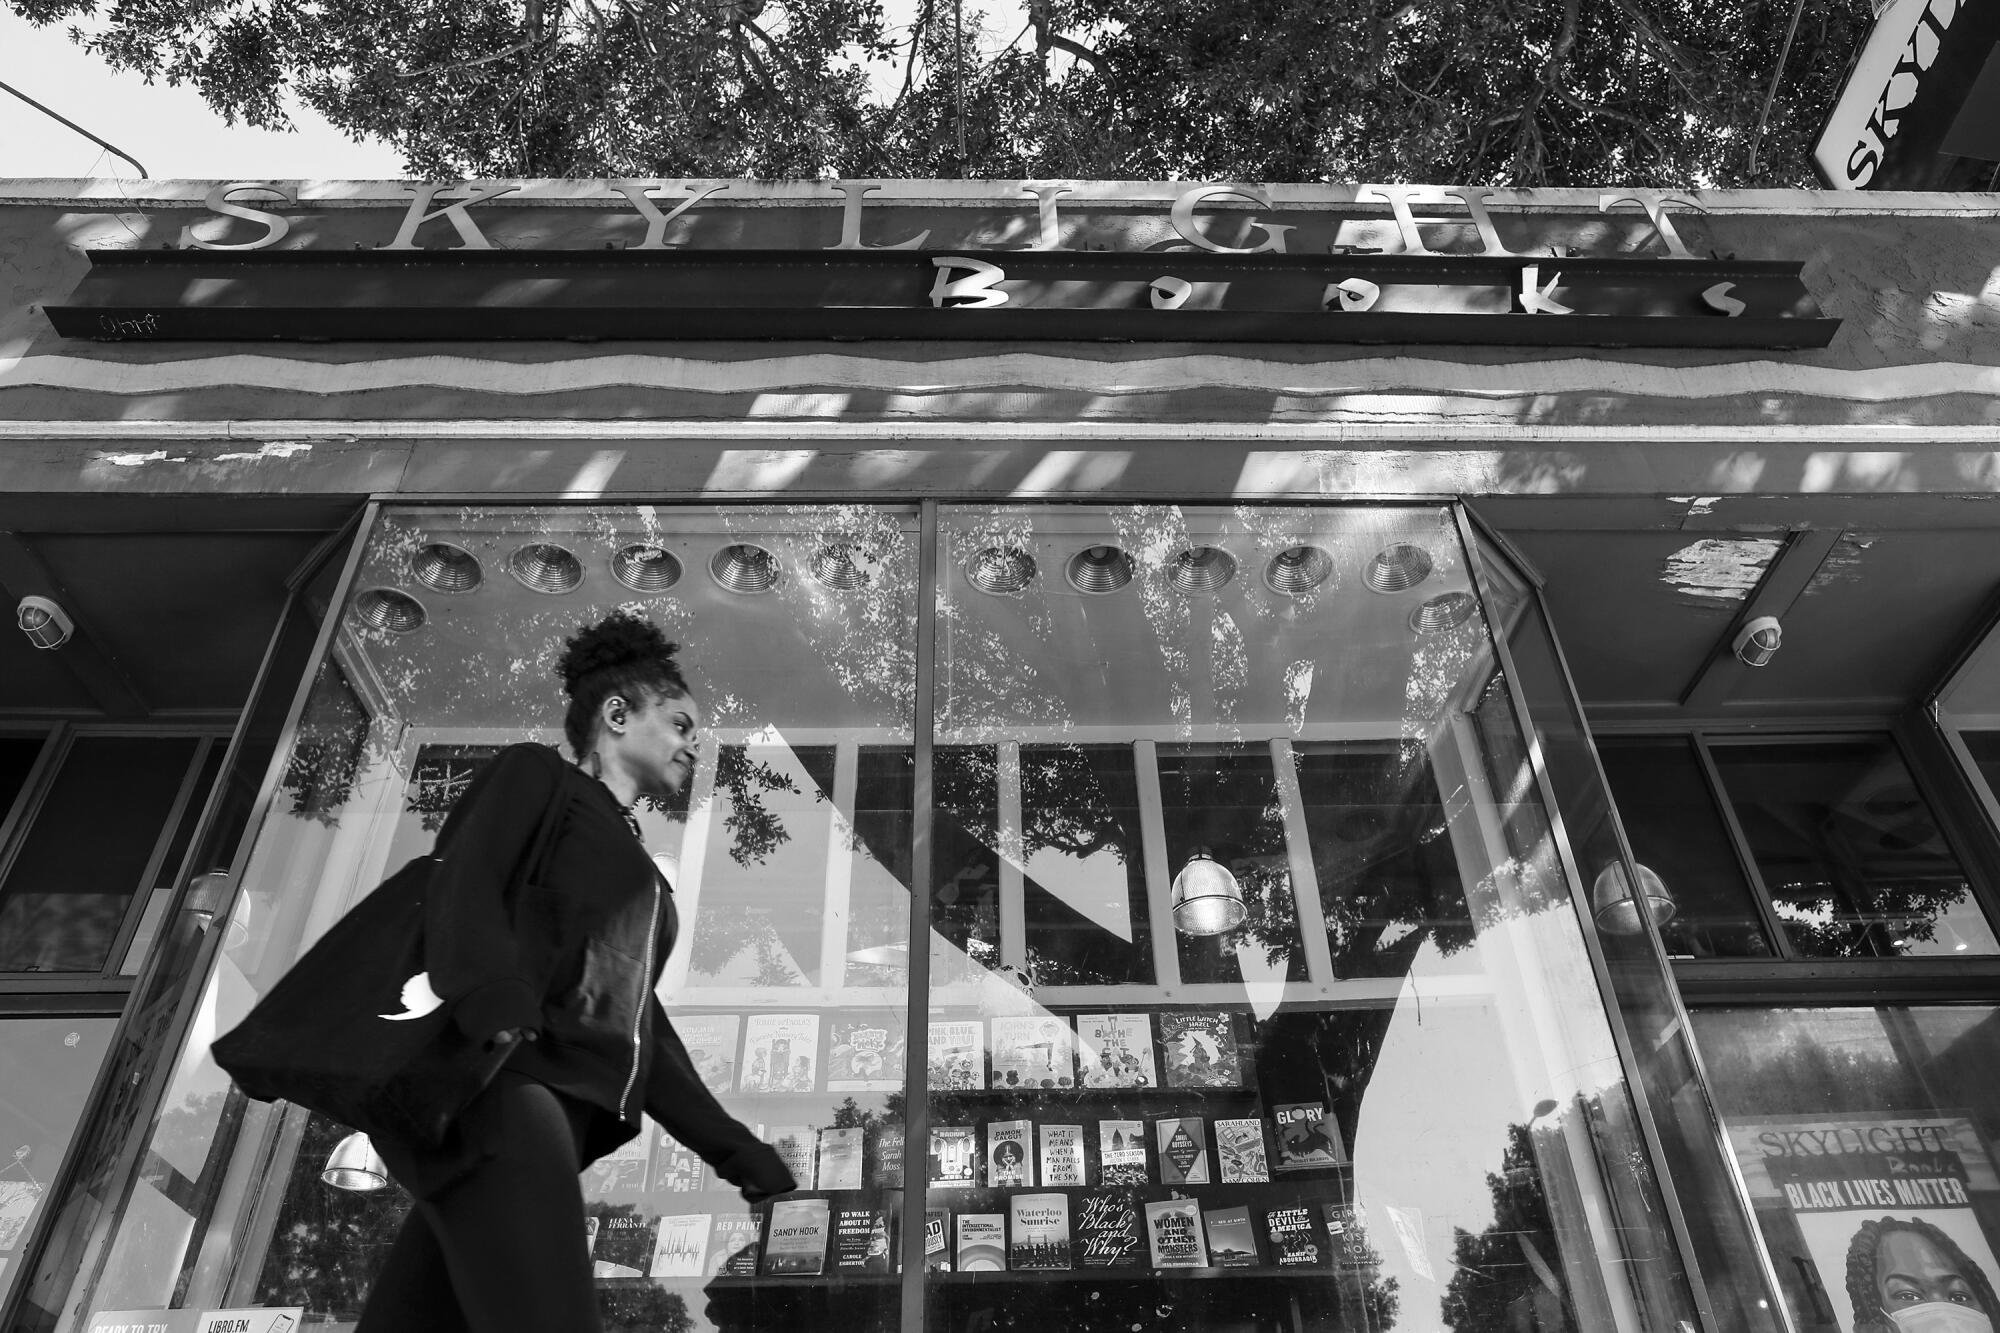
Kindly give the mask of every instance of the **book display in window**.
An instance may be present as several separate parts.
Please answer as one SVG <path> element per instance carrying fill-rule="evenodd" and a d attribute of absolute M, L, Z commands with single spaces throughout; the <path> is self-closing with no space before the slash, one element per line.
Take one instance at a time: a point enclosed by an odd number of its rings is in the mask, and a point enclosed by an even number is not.
<path fill-rule="evenodd" d="M 900 1091 L 904 1085 L 906 1038 L 904 1019 L 890 1010 L 856 1016 L 840 1016 L 830 1020 L 826 1070 L 826 1086 L 829 1091 Z"/>
<path fill-rule="evenodd" d="M 1317 1267 L 1325 1260 L 1325 1250 L 1320 1240 L 1312 1209 L 1305 1204 L 1269 1209 L 1265 1215 L 1265 1225 L 1275 1264 L 1280 1267 Z"/>
<path fill-rule="evenodd" d="M 1147 1256 L 1140 1205 L 1136 1191 L 1121 1189 L 1101 1189 L 1078 1195 L 1074 1228 L 1077 1267 L 1102 1269 L 1138 1268 L 1145 1264 Z"/>
<path fill-rule="evenodd" d="M 1346 1154 L 1340 1142 L 1338 1126 L 1327 1117 L 1324 1102 L 1282 1104 L 1275 1106 L 1273 1114 L 1275 1135 L 1278 1146 L 1276 1169 L 1282 1173 L 1321 1169 L 1338 1166 L 1346 1161 Z"/>
<path fill-rule="evenodd" d="M 655 1140 L 651 1170 L 652 1191 L 656 1194 L 680 1194 L 701 1192 L 706 1185 L 707 1173 L 705 1165 L 692 1149 L 676 1140 L 666 1130 L 658 1130 Z"/>
<path fill-rule="evenodd" d="M 979 1130 L 972 1126 L 938 1125 L 930 1129 L 929 1184 L 934 1187 L 970 1186 L 976 1184 L 979 1159 Z"/>
<path fill-rule="evenodd" d="M 953 1217 L 947 1208 L 926 1208 L 925 1217 L 924 1246 L 925 1267 L 927 1271 L 953 1271 L 953 1253 L 950 1236 Z"/>
<path fill-rule="evenodd" d="M 1039 1127 L 1041 1185 L 1049 1188 L 1079 1186 L 1086 1184 L 1082 1125 L 1072 1124 L 1044 1124 Z"/>
<path fill-rule="evenodd" d="M 698 1074 L 709 1089 L 719 1095 L 734 1091 L 737 1085 L 737 1063 L 741 1017 L 735 1014 L 676 1014 L 672 1020 L 672 1026 L 681 1039 Z"/>
<path fill-rule="evenodd" d="M 1217 1119 L 1214 1126 L 1220 1180 L 1225 1183 L 1267 1182 L 1270 1178 L 1266 1145 L 1261 1121 L 1255 1118 Z"/>
<path fill-rule="evenodd" d="M 820 1017 L 816 1014 L 753 1014 L 746 1020 L 742 1071 L 738 1087 L 744 1092 L 786 1092 L 814 1090 L 816 1086 Z"/>
<path fill-rule="evenodd" d="M 1200 1204 L 1193 1199 L 1171 1199 L 1145 1203 L 1144 1208 L 1148 1228 L 1151 1261 L 1154 1268 L 1201 1268 L 1209 1266 L 1203 1231 Z"/>
<path fill-rule="evenodd" d="M 1015 1194 L 1010 1200 L 1009 1266 L 1016 1271 L 1056 1271 L 1071 1269 L 1071 1244 L 1068 1196 L 1062 1193 Z"/>
<path fill-rule="evenodd" d="M 626 1199 L 646 1192 L 650 1154 L 650 1136 L 642 1132 L 591 1164 L 581 1175 L 585 1201 L 616 1198 Z"/>
<path fill-rule="evenodd" d="M 893 1199 L 888 1205 L 838 1209 L 833 1216 L 834 1271 L 844 1273 L 886 1273 L 892 1271 L 892 1217 L 895 1204 Z"/>
<path fill-rule="evenodd" d="M 1154 1057 L 1151 1015 L 1143 1013 L 1129 1014 L 1081 1014 L 1076 1017 L 1078 1048 L 1078 1085 L 1088 1089 L 1144 1088 L 1159 1086 Z"/>
<path fill-rule="evenodd" d="M 709 1275 L 752 1276 L 759 1272 L 764 1222 L 768 1216 L 768 1211 L 760 1210 L 755 1212 L 739 1211 L 719 1214 L 714 1217 L 705 1268 Z"/>
<path fill-rule="evenodd" d="M 595 1217 L 596 1224 L 592 1253 L 594 1276 L 599 1279 L 641 1278 L 650 1275 L 659 1219 L 627 1212 L 605 1211 Z"/>
<path fill-rule="evenodd" d="M 1208 1184 L 1212 1178 L 1204 1122 L 1199 1116 L 1162 1119 L 1155 1122 L 1155 1141 L 1158 1152 L 1161 1181 L 1166 1184 Z"/>
<path fill-rule="evenodd" d="M 825 1129 L 819 1132 L 817 1182 L 815 1187 L 821 1190 L 859 1190 L 864 1186 L 864 1129 L 857 1126 Z"/>
<path fill-rule="evenodd" d="M 810 1125 L 785 1125 L 759 1129 L 760 1134 L 779 1155 L 798 1183 L 799 1189 L 812 1189 L 817 1187 L 818 1130 Z"/>
<path fill-rule="evenodd" d="M 711 1214 L 666 1215 L 660 1219 L 649 1274 L 653 1277 L 700 1277 L 705 1273 L 704 1265 L 710 1250 Z"/>
<path fill-rule="evenodd" d="M 1100 1184 L 1146 1184 L 1149 1179 L 1145 1123 L 1137 1120 L 1100 1120 L 1099 1124 Z"/>
<path fill-rule="evenodd" d="M 1221 1267 L 1254 1267 L 1260 1262 L 1248 1206 L 1239 1206 L 1203 1211 L 1204 1228 L 1211 1264 Z"/>
<path fill-rule="evenodd" d="M 1033 1187 L 1036 1183 L 1032 1141 L 1033 1125 L 1025 1120 L 991 1122 L 986 1127 L 987 1160 L 986 1182 L 992 1188 Z"/>
<path fill-rule="evenodd" d="M 764 1273 L 771 1275 L 818 1275 L 824 1271 L 829 1225 L 829 1205 L 827 1200 L 786 1198 L 773 1202 L 769 1229 L 764 1252 Z"/>
<path fill-rule="evenodd" d="M 982 1022 L 978 1020 L 934 1021 L 929 1029 L 927 1085 L 930 1089 L 947 1091 L 976 1089 L 985 1086 L 984 1034 Z"/>
<path fill-rule="evenodd" d="M 1168 1011 L 1159 1015 L 1160 1039 L 1164 1060 L 1164 1084 L 1171 1088 L 1234 1088 L 1242 1086 L 1243 1075 L 1233 1016 L 1227 1012 L 1199 1011 Z"/>
<path fill-rule="evenodd" d="M 998 1017 L 991 1020 L 992 1045 L 990 1086 L 996 1089 L 1046 1089 L 1067 1088 L 1075 1086 L 1075 1068 L 1071 1029 L 1066 1019 L 1050 1016 Z"/>
<path fill-rule="evenodd" d="M 1006 1268 L 1006 1217 L 1000 1213 L 961 1213 L 956 1217 L 957 1229 L 956 1267 L 959 1272 L 999 1271 Z"/>

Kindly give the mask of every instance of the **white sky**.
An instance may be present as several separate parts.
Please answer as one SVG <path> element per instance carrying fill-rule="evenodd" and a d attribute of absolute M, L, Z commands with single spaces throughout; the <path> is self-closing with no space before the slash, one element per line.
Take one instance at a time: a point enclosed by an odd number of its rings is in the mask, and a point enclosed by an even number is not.
<path fill-rule="evenodd" d="M 292 110 L 298 133 L 277 133 L 226 125 L 191 87 L 148 86 L 137 75 L 114 73 L 70 42 L 63 24 L 34 29 L 0 0 L 0 79 L 139 159 L 153 179 L 374 179 L 403 177 L 399 155 L 381 143 L 355 144 L 309 111 Z M 138 177 L 134 168 L 7 93 L 0 91 L 0 178 Z"/>

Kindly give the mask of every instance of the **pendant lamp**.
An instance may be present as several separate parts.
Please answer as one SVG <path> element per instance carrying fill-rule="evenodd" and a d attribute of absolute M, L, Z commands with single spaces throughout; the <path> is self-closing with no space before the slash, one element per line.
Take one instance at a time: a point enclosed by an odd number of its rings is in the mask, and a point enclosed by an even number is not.
<path fill-rule="evenodd" d="M 1640 934 L 1644 929 L 1641 911 L 1658 927 L 1676 916 L 1678 904 L 1660 877 L 1648 867 L 1635 864 L 1640 892 L 1636 901 L 1623 862 L 1613 862 L 1600 871 L 1592 887 L 1592 913 L 1599 927 L 1609 934 L 1627 936 Z"/>
<path fill-rule="evenodd" d="M 331 1153 L 321 1173 L 322 1182 L 332 1187 L 353 1192 L 373 1192 L 386 1188 L 390 1182 L 387 1167 L 375 1150 L 368 1134 L 354 1131 L 340 1140 Z"/>
<path fill-rule="evenodd" d="M 1197 848 L 1174 880 L 1172 886 L 1173 917 L 1177 929 L 1185 934 L 1197 936 L 1221 935 L 1241 925 L 1247 914 L 1240 885 L 1229 869 L 1215 861 L 1207 849 Z"/>

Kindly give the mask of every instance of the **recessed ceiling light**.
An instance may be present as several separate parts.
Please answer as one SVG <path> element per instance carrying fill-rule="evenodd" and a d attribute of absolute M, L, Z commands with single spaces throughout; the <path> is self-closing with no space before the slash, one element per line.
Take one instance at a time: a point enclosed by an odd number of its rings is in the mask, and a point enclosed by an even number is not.
<path fill-rule="evenodd" d="M 557 544 L 537 543 L 521 547 L 509 557 L 508 568 L 513 577 L 532 590 L 550 595 L 571 592 L 582 582 L 584 571 L 581 562 L 569 551 Z"/>
<path fill-rule="evenodd" d="M 1079 591 L 1095 595 L 1111 593 L 1127 585 L 1133 577 L 1133 561 L 1125 552 L 1113 545 L 1097 545 L 1086 548 L 1070 558 L 1065 571 L 1069 583 Z"/>
<path fill-rule="evenodd" d="M 396 589 L 379 587 L 364 590 L 354 599 L 353 612 L 357 620 L 371 628 L 397 634 L 407 634 L 421 627 L 426 621 L 426 611 L 417 599 Z"/>
<path fill-rule="evenodd" d="M 881 564 L 873 552 L 856 543 L 836 542 L 822 547 L 815 552 L 810 562 L 810 569 L 815 579 L 829 588 L 845 591 L 867 586 L 873 579 L 873 570 Z"/>
<path fill-rule="evenodd" d="M 626 587 L 642 593 L 659 593 L 672 587 L 682 578 L 683 566 L 679 559 L 659 544 L 641 542 L 624 545 L 612 556 L 611 567 L 615 578 Z"/>
<path fill-rule="evenodd" d="M 1017 546 L 995 546 L 983 547 L 966 562 L 966 578 L 977 590 L 994 595 L 1015 595 L 1023 591 L 1032 581 L 1036 572 L 1036 562 L 1028 552 Z"/>
<path fill-rule="evenodd" d="M 1268 588 L 1283 595 L 1298 596 L 1316 589 L 1331 575 L 1334 565 L 1331 555 L 1319 546 L 1297 545 L 1281 551 L 1270 561 L 1264 572 L 1264 580 Z"/>
<path fill-rule="evenodd" d="M 1203 594 L 1216 592 L 1233 580 L 1237 571 L 1237 562 L 1231 554 L 1222 548 L 1213 546 L 1198 546 L 1185 549 L 1176 555 L 1166 571 L 1168 582 L 1176 590 L 1185 594 Z"/>
<path fill-rule="evenodd" d="M 754 544 L 740 543 L 724 546 L 710 561 L 710 572 L 721 587 L 740 594 L 761 594 L 771 590 L 779 583 L 780 571 L 776 558 L 767 550 Z"/>
<path fill-rule="evenodd" d="M 483 580 L 483 572 L 477 559 L 467 551 L 451 543 L 435 542 L 420 547 L 411 558 L 412 573 L 419 582 L 434 591 L 450 594 L 468 592 L 478 587 Z"/>
<path fill-rule="evenodd" d="M 1467 622 L 1476 610 L 1476 601 L 1470 593 L 1463 591 L 1452 591 L 1435 596 L 1424 601 L 1409 616 L 1410 628 L 1419 633 L 1433 633 L 1455 628 Z"/>
<path fill-rule="evenodd" d="M 1363 580 L 1370 589 L 1380 593 L 1390 594 L 1404 592 L 1423 582 L 1432 572 L 1432 561 L 1427 551 L 1417 545 L 1397 544 L 1388 547 L 1373 557 L 1363 572 Z"/>

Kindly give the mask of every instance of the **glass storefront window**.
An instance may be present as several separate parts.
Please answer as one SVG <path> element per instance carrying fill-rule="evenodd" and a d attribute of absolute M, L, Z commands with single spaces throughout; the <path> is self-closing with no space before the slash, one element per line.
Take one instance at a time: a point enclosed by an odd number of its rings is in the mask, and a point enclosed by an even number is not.
<path fill-rule="evenodd" d="M 1991 954 L 2000 948 L 1951 847 L 1892 741 L 1885 735 L 1850 739 L 1716 744 L 1710 748 L 1722 783 L 1782 928 L 1796 953 L 1807 957 L 1948 956 Z"/>
<path fill-rule="evenodd" d="M 78 1112 L 85 1102 L 107 1050 L 116 1019 L 101 1016 L 19 1015 L 0 1017 L 0 1065 L 7 1072 L 0 1080 L 0 1305 L 4 1305 L 15 1282 L 32 1229 L 50 1207 L 50 1190 L 76 1130 Z"/>
<path fill-rule="evenodd" d="M 679 640 L 709 717 L 704 766 L 683 803 L 641 814 L 647 845 L 674 883 L 683 926 L 661 993 L 711 1086 L 792 1162 L 800 1193 L 751 1210 L 658 1128 L 586 1173 L 590 1246 L 608 1327 L 671 1332 L 1075 1328 L 1081 1332 L 1603 1329 L 1679 1331 L 1700 1318 L 1620 1053 L 1618 1030 L 1528 726 L 1502 669 L 1453 510 L 1440 507 L 759 507 L 580 506 L 385 509 L 368 535 L 241 871 L 237 904 L 125 1202 L 110 1215 L 53 1333 L 75 1333 L 89 1311 L 294 1307 L 308 1327 L 350 1328 L 407 1200 L 396 1188 L 343 1192 L 321 1178 L 345 1127 L 243 1099 L 207 1058 L 207 1045 L 345 909 L 430 840 L 480 764 L 515 740 L 557 740 L 561 700 L 550 670 L 563 638 L 617 605 L 642 607 Z"/>
<path fill-rule="evenodd" d="M 1703 770 L 1696 745 L 1690 738 L 1599 738 L 1597 750 L 1636 858 L 1660 876 L 1678 904 L 1675 915 L 1660 927 L 1670 954 L 1689 957 L 1769 957 L 1773 953 L 1753 896 Z"/>
<path fill-rule="evenodd" d="M 1887 1333 L 1928 1324 L 1892 1320 L 1934 1318 L 1942 1305 L 1952 1328 L 1989 1328 L 2000 1319 L 2000 1174 L 1992 1146 L 2000 1132 L 2000 1012 L 1988 1005 L 1698 1010 L 1693 1018 L 1755 1213 L 1774 1258 L 1795 1327 L 1802 1333 Z"/>

